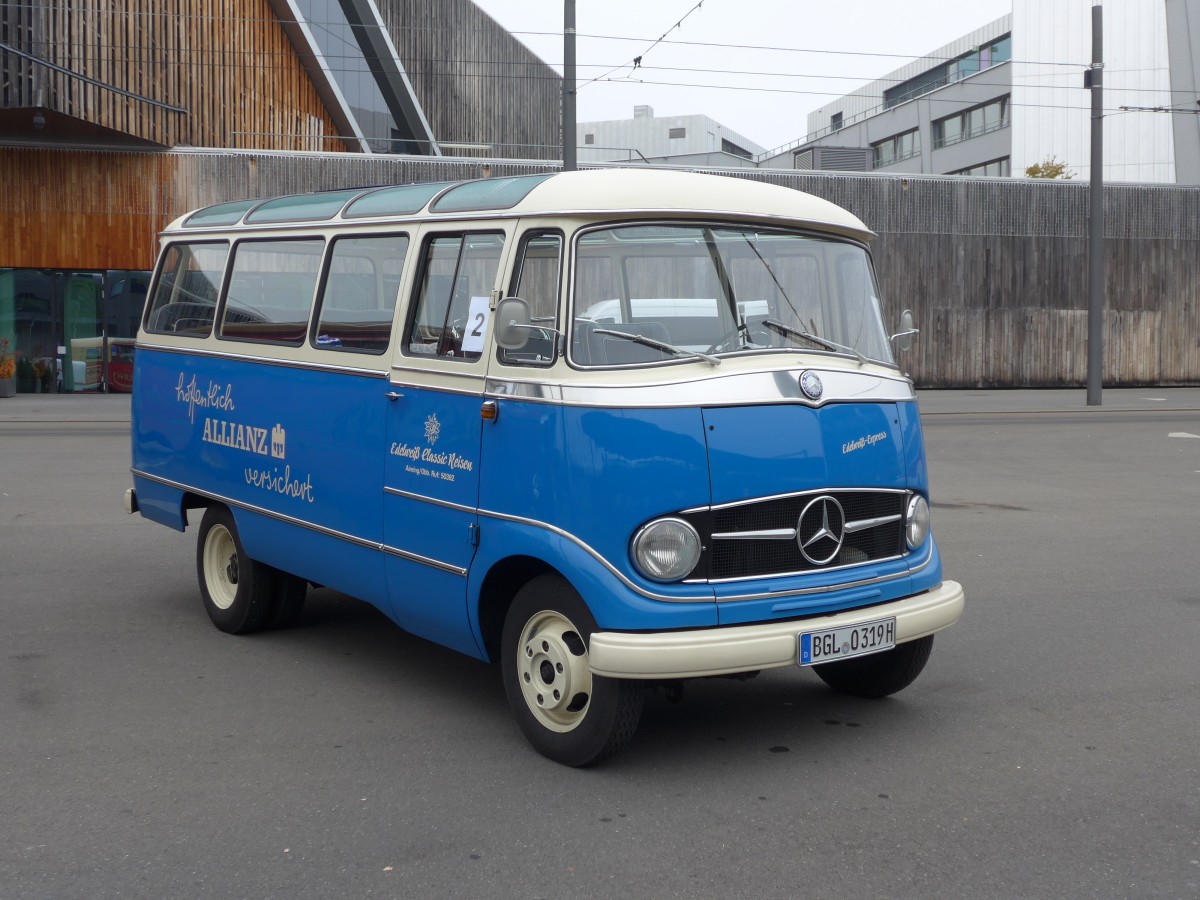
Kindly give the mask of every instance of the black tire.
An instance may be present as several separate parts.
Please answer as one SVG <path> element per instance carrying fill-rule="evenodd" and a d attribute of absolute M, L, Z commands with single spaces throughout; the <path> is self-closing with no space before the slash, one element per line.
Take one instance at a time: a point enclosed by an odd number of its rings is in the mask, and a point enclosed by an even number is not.
<path fill-rule="evenodd" d="M 226 507 L 215 505 L 208 508 L 201 521 L 197 544 L 197 567 L 201 596 L 210 619 L 217 628 L 230 634 L 246 634 L 260 630 L 267 625 L 276 607 L 279 584 L 278 571 L 248 557 L 243 550 L 232 515 Z"/>
<path fill-rule="evenodd" d="M 933 634 L 901 644 L 890 650 L 843 661 L 812 666 L 815 673 L 830 687 L 840 693 L 863 698 L 879 698 L 896 693 L 911 684 L 923 670 L 930 656 L 933 644 Z"/>
<path fill-rule="evenodd" d="M 547 758 L 574 767 L 590 766 L 606 760 L 629 742 L 637 728 L 645 696 L 643 684 L 593 675 L 588 668 L 588 641 L 597 628 L 590 611 L 574 589 L 559 575 L 541 575 L 521 587 L 507 613 L 502 634 L 500 661 L 505 692 L 520 729 L 536 750 Z"/>

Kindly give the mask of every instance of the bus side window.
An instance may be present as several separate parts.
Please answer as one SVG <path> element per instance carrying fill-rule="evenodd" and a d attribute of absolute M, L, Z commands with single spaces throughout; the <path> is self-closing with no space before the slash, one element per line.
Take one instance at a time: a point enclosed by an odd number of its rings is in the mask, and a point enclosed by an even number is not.
<path fill-rule="evenodd" d="M 205 337 L 211 332 L 217 301 L 217 297 L 230 246 L 224 242 L 172 244 L 165 252 L 154 294 L 150 301 L 146 319 L 146 330 L 156 333 L 175 333 L 198 337 Z"/>
<path fill-rule="evenodd" d="M 557 310 L 560 291 L 561 263 L 563 237 L 560 233 L 531 232 L 524 238 L 509 295 L 521 297 L 529 304 L 531 324 L 546 326 L 546 331 L 530 331 L 528 343 L 519 350 L 498 349 L 500 362 L 510 364 L 548 366 L 554 363 L 557 340 Z"/>
<path fill-rule="evenodd" d="M 339 238 L 333 243 L 328 270 L 322 291 L 313 343 L 320 349 L 383 354 L 389 343 L 395 306 L 409 240 L 405 234 L 384 236 Z"/>
<path fill-rule="evenodd" d="M 468 361 L 479 360 L 481 352 L 462 350 L 463 340 L 471 324 L 468 319 L 472 298 L 488 297 L 494 287 L 505 236 L 494 233 L 467 234 L 434 236 L 427 240 L 417 301 L 406 330 L 405 351 L 408 355 L 431 356 Z"/>
<path fill-rule="evenodd" d="M 325 240 L 304 238 L 291 240 L 252 240 L 240 242 L 236 245 L 220 331 L 220 338 L 292 345 L 302 344 L 307 331 Z"/>

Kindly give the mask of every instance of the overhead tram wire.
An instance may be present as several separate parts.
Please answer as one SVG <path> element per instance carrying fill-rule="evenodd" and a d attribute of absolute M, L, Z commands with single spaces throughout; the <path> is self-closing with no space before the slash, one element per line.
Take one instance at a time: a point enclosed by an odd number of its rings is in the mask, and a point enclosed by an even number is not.
<path fill-rule="evenodd" d="M 900 83 L 905 79 L 857 76 L 739 70 L 693 67 L 642 66 L 643 71 L 686 72 L 725 75 Z M 706 84 L 597 76 L 593 81 L 603 80 L 610 83 L 633 83 L 680 87 L 697 87 L 707 89 L 740 90 L 759 93 L 768 92 L 804 95 L 837 97 L 847 95 L 845 91 L 805 91 L 792 89 L 724 84 Z M 408 74 L 416 76 L 438 76 L 450 74 L 458 78 L 505 78 L 509 80 L 554 81 L 558 75 L 499 75 L 495 72 L 478 74 L 466 72 L 427 71 L 405 68 Z M 429 61 L 458 65 L 536 68 L 549 65 L 543 62 L 522 62 L 501 60 L 446 59 Z M 1184 94 L 1191 95 L 1192 91 L 1110 86 L 1111 90 L 1125 93 Z M 239 68 L 240 64 L 233 62 L 199 62 L 192 64 L 204 68 Z M 49 60 L 9 47 L 10 51 L 38 62 L 54 66 Z M 1037 90 L 1057 89 L 1060 85 L 1027 83 L 1023 87 Z M 283 69 L 289 66 L 262 65 L 261 54 L 256 54 L 255 69 Z M 1077 107 L 1050 104 L 1013 104 L 1019 106 L 1072 109 Z M 580 64 L 585 68 L 608 68 L 610 72 L 619 69 L 600 64 Z M 925 97 L 932 102 L 962 103 L 962 99 L 954 101 Z M 1139 107 L 1137 111 L 1157 111 L 1158 107 Z M 337 60 L 337 55 L 326 54 L 326 60 Z M 109 45 L 114 52 L 112 59 L 117 59 L 116 47 Z M 333 67 L 332 71 L 356 72 Z M 131 48 L 121 46 L 122 55 Z M 867 99 L 883 99 L 877 95 L 872 95 Z M 79 74 L 63 69 L 64 74 Z"/>
<path fill-rule="evenodd" d="M 585 82 L 577 87 L 577 91 L 598 81 L 605 80 L 607 76 L 628 66 L 632 66 L 633 70 L 640 68 L 644 56 L 665 40 L 671 32 L 682 27 L 683 22 L 691 15 L 702 7 L 704 0 L 699 1 L 673 25 L 640 54 L 629 61 L 606 72 L 602 75 Z M 577 34 L 577 38 L 582 36 Z"/>
<path fill-rule="evenodd" d="M 908 79 L 857 75 L 836 75 L 816 73 L 726 69 L 707 67 L 643 66 L 639 69 L 649 72 L 673 72 L 858 82 L 902 83 Z M 845 91 L 804 91 L 728 84 L 720 85 L 657 81 L 644 79 L 595 77 L 592 81 L 605 81 L 611 83 L 639 83 L 668 86 L 714 88 L 722 89 L 819 95 L 835 97 L 847 95 Z M 535 81 L 551 81 L 559 79 L 559 75 L 479 73 L 416 69 L 406 66 L 405 71 L 410 75 L 431 77 L 449 75 L 459 78 L 495 79 L 501 77 L 510 80 Z M 424 60 L 429 63 L 500 68 L 532 68 L 553 67 L 552 63 L 540 61 L 523 62 L 506 60 L 466 59 L 447 58 Z M 1122 87 L 1110 85 L 1111 89 L 1127 93 L 1182 94 L 1191 95 L 1193 91 L 1152 88 Z M 224 69 L 243 68 L 238 62 L 204 62 L 188 63 L 201 68 Z M 256 70 L 277 70 L 290 69 L 290 56 L 288 64 L 262 64 L 262 53 L 255 53 Z M 115 45 L 107 45 L 113 53 L 109 60 L 124 59 L 128 51 L 140 49 L 121 44 L 119 55 Z M 24 52 L 12 47 L 0 47 L 37 62 L 53 65 L 48 59 Z M 1038 90 L 1062 89 L 1063 85 L 1026 82 L 1023 87 Z M 623 68 L 624 64 L 614 67 L 609 64 L 580 63 L 579 68 L 603 68 L 611 72 Z M 359 58 L 325 53 L 326 61 Z M 330 71 L 356 74 L 358 70 L 333 66 Z M 1027 75 L 1022 78 L 1058 77 L 1047 73 Z M 193 50 L 192 55 L 200 55 L 207 51 Z M 64 69 L 60 69 L 66 74 L 77 74 Z"/>
<path fill-rule="evenodd" d="M 908 60 L 950 61 L 958 57 L 942 57 L 925 54 L 839 50 L 714 42 L 667 40 L 666 36 L 703 5 L 706 0 L 699 0 L 674 26 L 657 39 L 631 36 L 579 33 L 578 38 L 642 43 L 648 41 L 652 42 L 648 50 L 661 43 L 669 45 L 800 53 L 877 58 L 892 58 Z M 142 10 L 130 11 L 95 9 L 82 11 L 118 15 L 125 18 L 158 18 L 175 22 L 197 21 L 233 24 L 266 23 L 282 26 L 288 24 L 276 17 L 249 17 L 237 15 L 196 14 Z M 466 28 L 459 26 L 425 26 L 397 24 L 389 30 L 435 32 L 451 32 L 457 34 L 480 33 L 494 33 L 494 28 Z M 1057 61 L 1011 60 L 1025 64 L 1087 68 L 1087 63 Z M 561 31 L 504 30 L 505 34 L 561 38 Z M 45 0 L 30 0 L 19 2 L 12 1 L 5 4 L 12 8 L 41 9 Z M 321 26 L 340 26 L 340 22 L 305 18 L 306 23 Z M 369 29 L 381 27 L 372 23 L 353 27 Z M 632 64 L 631 60 L 616 69 Z"/>
<path fill-rule="evenodd" d="M 814 53 L 848 56 L 885 57 L 932 61 L 957 57 L 914 56 L 909 54 L 875 53 L 860 51 L 819 50 L 803 48 L 688 41 L 670 41 L 665 38 L 704 3 L 700 0 L 670 29 L 652 43 L 643 54 L 659 44 Z M 610 83 L 635 83 L 676 87 L 729 90 L 762 93 L 838 97 L 847 95 L 842 91 L 806 91 L 791 89 L 722 84 L 700 84 L 608 77 L 612 73 L 632 64 L 632 62 L 608 68 L 607 72 L 590 80 L 587 84 L 603 81 Z M 642 66 L 639 61 L 637 67 L 652 71 L 672 71 L 771 77 L 804 78 L 861 81 L 902 81 L 897 79 L 798 73 L 780 73 L 697 68 Z M 536 58 L 528 62 L 513 60 L 443 60 L 452 64 L 534 68 L 543 66 L 552 67 L 549 63 Z M 549 81 L 560 76 L 554 75 L 505 75 L 508 80 Z M 1007 60 L 1012 63 L 1080 68 L 1080 64 L 1065 62 L 1046 62 Z M 1011 105 L 1035 108 L 1068 109 L 1080 109 L 1070 105 L 1017 103 Z M 497 74 L 454 73 L 455 78 L 495 78 Z M 219 63 L 203 62 L 199 66 L 214 68 L 236 68 L 238 63 Z M 1120 88 L 1124 93 L 1141 92 L 1162 94 L 1161 90 L 1150 88 Z M 580 35 L 600 39 L 629 41 L 639 39 L 602 35 Z M 444 72 L 425 72 L 405 68 L 410 75 L 430 76 L 448 74 Z M 407 30 L 441 31 L 448 30 L 423 26 L 399 26 Z M 208 16 L 183 16 L 201 20 L 229 20 L 230 17 Z M 925 97 L 930 102 L 962 103 L 962 101 L 942 101 L 937 98 Z M 508 32 L 512 34 L 558 34 L 546 32 Z M 1026 87 L 1052 89 L 1051 85 L 1039 86 L 1027 83 Z M 602 68 L 600 64 L 581 64 L 586 68 Z M 122 54 L 126 54 L 132 49 L 127 45 L 121 45 Z M 136 16 L 160 15 L 141 11 Z M 284 67 L 262 66 L 260 61 L 256 69 Z M 326 59 L 337 59 L 336 55 L 326 54 Z M 1130 108 L 1122 107 L 1121 111 L 1129 112 Z M 872 95 L 869 99 L 884 99 Z M 1113 85 L 1109 86 L 1114 90 L 1119 90 Z M 1146 108 L 1154 111 L 1158 108 Z"/>
<path fill-rule="evenodd" d="M 1138 106 L 1122 106 L 1118 108 L 1122 111 L 1131 112 L 1147 112 L 1173 114 L 1200 115 L 1200 99 L 1196 99 L 1197 108 L 1179 108 L 1163 106 L 1150 107 Z"/>

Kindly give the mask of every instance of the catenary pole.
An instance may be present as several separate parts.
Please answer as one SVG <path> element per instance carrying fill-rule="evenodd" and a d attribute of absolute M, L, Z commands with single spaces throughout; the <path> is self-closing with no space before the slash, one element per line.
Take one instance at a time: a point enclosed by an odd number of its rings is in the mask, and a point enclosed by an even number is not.
<path fill-rule="evenodd" d="M 564 0 L 564 64 L 562 106 L 562 155 L 564 171 L 573 171 L 577 169 L 576 152 L 576 42 L 575 0 Z"/>
<path fill-rule="evenodd" d="M 1104 275 L 1103 165 L 1103 10 L 1099 0 L 1095 0 L 1092 9 L 1092 60 L 1088 82 L 1091 92 L 1091 148 L 1090 171 L 1089 259 L 1088 344 L 1087 405 L 1098 406 L 1102 404 L 1102 391 L 1104 348 Z"/>

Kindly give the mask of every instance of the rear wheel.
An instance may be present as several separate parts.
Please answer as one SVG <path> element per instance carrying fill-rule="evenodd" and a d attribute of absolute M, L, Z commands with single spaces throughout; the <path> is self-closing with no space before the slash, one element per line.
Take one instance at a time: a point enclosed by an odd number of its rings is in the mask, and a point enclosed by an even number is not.
<path fill-rule="evenodd" d="M 589 766 L 608 758 L 627 743 L 636 731 L 644 699 L 644 687 L 638 683 L 594 675 L 590 672 L 587 642 L 597 627 L 585 603 L 565 580 L 555 575 L 541 575 L 520 588 L 506 616 L 502 637 L 501 662 L 505 691 L 520 728 L 535 749 L 552 760 L 572 766 Z"/>
<path fill-rule="evenodd" d="M 898 645 L 891 650 L 838 662 L 816 665 L 812 669 L 828 686 L 841 693 L 864 698 L 879 698 L 898 692 L 912 683 L 922 671 L 930 656 L 933 643 L 933 634 Z"/>
<path fill-rule="evenodd" d="M 263 629 L 275 608 L 278 585 L 277 571 L 248 557 L 242 549 L 232 514 L 225 506 L 211 506 L 204 514 L 198 534 L 197 553 L 197 567 L 202 599 L 206 610 L 214 625 L 226 633 L 243 634 Z"/>

